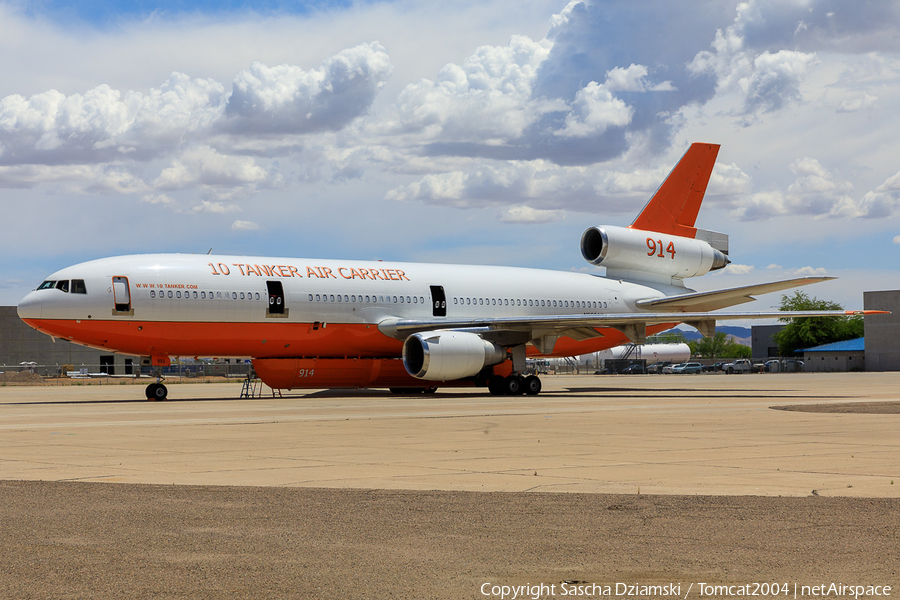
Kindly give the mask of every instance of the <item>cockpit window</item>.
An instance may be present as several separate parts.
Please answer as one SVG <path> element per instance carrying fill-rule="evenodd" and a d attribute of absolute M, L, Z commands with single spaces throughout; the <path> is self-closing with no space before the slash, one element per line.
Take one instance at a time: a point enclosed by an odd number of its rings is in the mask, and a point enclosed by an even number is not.
<path fill-rule="evenodd" d="M 61 280 L 56 282 L 56 288 L 59 289 L 64 292 L 68 293 L 69 291 L 69 280 Z"/>
<path fill-rule="evenodd" d="M 49 289 L 53 289 L 56 285 L 56 281 L 47 280 L 47 281 L 42 282 L 42 284 L 37 288 L 38 290 Z"/>
<path fill-rule="evenodd" d="M 71 293 L 76 294 L 86 294 L 86 288 L 84 280 L 78 279 L 72 279 L 71 282 Z"/>

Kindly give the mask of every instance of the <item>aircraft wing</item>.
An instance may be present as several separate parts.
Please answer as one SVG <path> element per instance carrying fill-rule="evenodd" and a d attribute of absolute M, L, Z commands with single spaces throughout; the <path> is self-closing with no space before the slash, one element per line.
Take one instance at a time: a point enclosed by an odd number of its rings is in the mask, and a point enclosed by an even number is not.
<path fill-rule="evenodd" d="M 675 312 L 567 315 L 457 319 L 434 318 L 421 320 L 388 318 L 378 324 L 379 330 L 389 336 L 401 339 L 418 332 L 440 330 L 460 330 L 471 331 L 504 343 L 504 332 L 510 343 L 530 341 L 541 349 L 541 345 L 552 345 L 559 336 L 567 336 L 577 340 L 583 340 L 604 335 L 597 328 L 614 328 L 625 334 L 633 343 L 641 344 L 646 342 L 646 325 L 684 323 L 696 327 L 705 337 L 714 334 L 716 320 L 773 319 L 808 317 L 835 317 L 874 314 L 886 314 L 885 311 L 832 310 L 828 311 L 715 312 Z"/>
<path fill-rule="evenodd" d="M 696 292 L 656 299 L 640 300 L 636 303 L 637 308 L 644 310 L 654 310 L 659 312 L 710 311 L 720 309 L 756 300 L 752 294 L 762 294 L 785 290 L 791 288 L 835 279 L 835 277 L 803 277 L 788 280 L 703 292 Z"/>

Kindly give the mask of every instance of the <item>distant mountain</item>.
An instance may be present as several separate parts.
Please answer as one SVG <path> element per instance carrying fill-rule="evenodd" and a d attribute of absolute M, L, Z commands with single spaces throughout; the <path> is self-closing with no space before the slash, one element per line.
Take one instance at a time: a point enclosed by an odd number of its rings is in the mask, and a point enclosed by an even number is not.
<path fill-rule="evenodd" d="M 716 326 L 716 332 L 723 332 L 728 336 L 733 338 L 739 343 L 747 345 L 751 345 L 752 335 L 751 328 L 734 326 Z M 674 332 L 680 333 L 688 340 L 696 340 L 702 338 L 702 335 L 696 330 L 692 328 L 680 329 L 682 328 L 676 328 L 663 333 Z"/>

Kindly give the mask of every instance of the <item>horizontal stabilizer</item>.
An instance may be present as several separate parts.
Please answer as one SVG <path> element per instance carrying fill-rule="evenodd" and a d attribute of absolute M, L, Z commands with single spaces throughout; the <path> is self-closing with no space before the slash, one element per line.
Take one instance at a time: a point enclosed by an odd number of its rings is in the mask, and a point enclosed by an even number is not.
<path fill-rule="evenodd" d="M 637 308 L 644 310 L 651 310 L 659 312 L 679 312 L 712 311 L 757 300 L 752 295 L 774 292 L 835 279 L 834 277 L 804 277 L 787 280 L 704 292 L 697 292 L 655 299 L 641 300 L 636 303 Z"/>

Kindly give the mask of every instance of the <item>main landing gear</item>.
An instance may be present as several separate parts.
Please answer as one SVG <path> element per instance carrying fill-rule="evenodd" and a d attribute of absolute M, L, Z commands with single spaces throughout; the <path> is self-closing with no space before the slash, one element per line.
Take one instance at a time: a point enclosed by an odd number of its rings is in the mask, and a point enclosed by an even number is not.
<path fill-rule="evenodd" d="M 511 375 L 507 377 L 493 376 L 488 380 L 488 386 L 489 392 L 493 395 L 535 395 L 539 394 L 542 388 L 542 382 L 537 376 L 531 375 L 524 377 L 520 375 Z"/>

